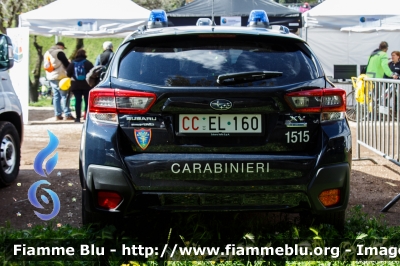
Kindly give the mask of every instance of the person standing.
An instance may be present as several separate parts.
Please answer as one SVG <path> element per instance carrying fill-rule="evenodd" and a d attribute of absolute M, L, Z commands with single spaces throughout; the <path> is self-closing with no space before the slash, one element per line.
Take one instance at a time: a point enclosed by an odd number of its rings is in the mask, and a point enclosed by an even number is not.
<path fill-rule="evenodd" d="M 79 49 L 76 54 L 74 59 L 68 67 L 67 70 L 67 76 L 71 78 L 71 85 L 70 89 L 75 97 L 75 109 L 76 115 L 75 122 L 80 122 L 81 114 L 81 108 L 82 96 L 84 97 L 85 107 L 85 113 L 87 113 L 89 92 L 91 88 L 86 81 L 86 74 L 93 68 L 93 64 L 87 59 L 86 52 L 84 49 Z"/>
<path fill-rule="evenodd" d="M 69 90 L 65 91 L 61 90 L 59 84 L 60 80 L 67 77 L 67 73 L 66 70 L 69 65 L 69 62 L 64 52 L 64 49 L 67 49 L 63 42 L 57 42 L 54 46 L 47 50 L 43 57 L 44 65 L 46 72 L 46 77 L 50 84 L 53 93 L 53 97 L 54 113 L 57 120 L 63 120 L 62 114 L 64 111 L 64 120 L 72 120 L 76 119 L 71 115 L 71 110 L 69 107 Z"/>
<path fill-rule="evenodd" d="M 400 74 L 400 51 L 393 51 L 391 54 L 392 61 L 389 63 L 389 67 L 393 73 L 398 74 Z"/>
<path fill-rule="evenodd" d="M 372 77 L 374 78 L 383 78 L 384 76 L 385 75 L 392 78 L 397 79 L 397 75 L 393 72 L 391 70 L 388 65 L 388 56 L 386 52 L 387 52 L 388 48 L 389 47 L 387 42 L 383 41 L 380 44 L 378 49 L 374 50 L 370 56 L 366 72 L 367 72 L 367 76 L 370 72 L 376 75 Z"/>
<path fill-rule="evenodd" d="M 71 114 L 71 111 L 69 105 L 69 91 L 64 91 L 60 89 L 59 84 L 60 80 L 67 77 L 66 72 L 67 67 L 69 66 L 69 62 L 64 52 L 65 46 L 63 42 L 58 42 L 46 52 L 45 51 L 44 58 L 44 66 L 46 70 L 46 77 L 49 82 L 52 89 L 53 97 L 53 102 L 56 120 L 63 120 L 62 114 L 64 111 L 64 120 L 74 120 L 74 118 Z"/>
<path fill-rule="evenodd" d="M 103 43 L 103 52 L 96 58 L 95 65 L 96 66 L 102 65 L 103 66 L 108 66 L 108 65 L 112 58 L 114 54 L 113 51 L 113 46 L 112 42 L 108 41 L 107 41 Z"/>

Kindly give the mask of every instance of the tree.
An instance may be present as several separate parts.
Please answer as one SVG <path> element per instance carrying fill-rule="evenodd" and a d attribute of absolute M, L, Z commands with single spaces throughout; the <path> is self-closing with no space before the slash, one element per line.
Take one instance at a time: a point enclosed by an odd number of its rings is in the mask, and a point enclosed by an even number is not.
<path fill-rule="evenodd" d="M 2 0 L 0 8 L 0 20 L 4 23 L 0 23 L 0 31 L 5 34 L 7 28 L 18 27 L 18 21 L 19 21 L 18 17 L 21 13 L 29 11 L 35 9 L 39 8 L 39 7 L 50 3 L 56 0 Z"/>
<path fill-rule="evenodd" d="M 18 25 L 18 15 L 22 10 L 23 6 L 23 2 L 21 1 L 12 0 L 9 0 L 5 1 L 1 1 L 0 14 L 0 18 L 3 23 L 0 23 L 0 28 L 1 32 L 5 34 L 6 32 L 6 28 L 10 28 L 14 25 Z"/>
<path fill-rule="evenodd" d="M 163 2 L 163 9 L 168 12 L 169 11 L 176 9 L 183 6 L 186 2 L 185 0 L 166 0 L 164 1 Z"/>
<path fill-rule="evenodd" d="M 74 49 L 70 57 L 68 58 L 71 60 L 73 60 L 75 57 L 78 50 L 84 47 L 84 40 L 81 38 L 76 38 L 76 44 Z"/>
<path fill-rule="evenodd" d="M 34 43 L 33 43 L 37 53 L 37 59 L 35 64 L 35 68 L 33 71 L 34 78 L 33 83 L 29 78 L 29 100 L 32 102 L 37 102 L 38 100 L 39 93 L 38 92 L 40 73 L 42 68 L 41 66 L 43 61 L 43 47 L 38 44 L 37 41 L 37 36 L 34 36 Z"/>
<path fill-rule="evenodd" d="M 38 44 L 36 36 L 34 36 L 34 46 L 36 50 L 37 57 L 34 70 L 32 71 L 33 75 L 33 82 L 29 77 L 29 96 L 30 102 L 37 102 L 39 94 L 38 92 L 39 84 L 39 79 L 41 75 L 42 66 L 43 58 L 43 47 Z M 22 12 L 27 12 L 38 8 L 42 6 L 50 3 L 55 0 L 29 0 L 21 1 L 21 0 L 17 2 L 23 2 L 22 7 L 19 13 L 14 15 L 15 24 L 14 24 L 17 28 L 18 24 L 18 15 Z"/>
<path fill-rule="evenodd" d="M 37 8 L 41 6 L 49 3 L 55 0 L 2 0 L 0 8 L 0 20 L 4 23 L 0 23 L 0 31 L 4 34 L 6 34 L 6 29 L 13 27 L 18 27 L 19 18 L 18 17 L 22 12 L 26 12 Z M 34 78 L 33 83 L 29 78 L 29 88 L 30 100 L 34 102 L 38 100 L 38 90 L 39 82 L 42 60 L 43 62 L 42 47 L 36 42 L 36 38 L 34 38 L 34 46 L 38 54 L 38 58 L 33 72 Z"/>
<path fill-rule="evenodd" d="M 18 27 L 19 17 L 21 13 L 36 9 L 42 6 L 50 3 L 55 0 L 2 0 L 0 8 L 0 20 L 4 22 L 0 24 L 0 31 L 5 34 L 7 28 Z M 32 82 L 29 78 L 29 83 L 30 101 L 34 102 L 38 102 L 38 93 L 39 81 L 41 69 L 41 65 L 43 61 L 42 47 L 36 41 L 36 36 L 34 39 L 34 46 L 36 50 L 38 56 L 37 60 L 35 64 L 35 68 L 33 71 L 34 79 Z"/>
<path fill-rule="evenodd" d="M 135 3 L 145 8 L 150 10 L 155 9 L 162 9 L 166 11 L 174 10 L 175 9 L 180 7 L 184 5 L 186 1 L 184 0 L 133 0 Z"/>

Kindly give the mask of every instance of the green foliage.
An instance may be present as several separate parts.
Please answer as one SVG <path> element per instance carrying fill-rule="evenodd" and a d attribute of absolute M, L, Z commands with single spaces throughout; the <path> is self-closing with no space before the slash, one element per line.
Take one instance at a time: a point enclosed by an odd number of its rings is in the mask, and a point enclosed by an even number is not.
<path fill-rule="evenodd" d="M 3 23 L 0 23 L 0 31 L 6 34 L 6 28 L 9 28 L 18 26 L 18 16 L 23 12 L 27 12 L 36 9 L 41 6 L 48 4 L 55 0 L 5 0 L 1 1 L 0 12 L 0 19 Z"/>
<path fill-rule="evenodd" d="M 45 98 L 39 97 L 39 98 L 38 102 L 31 102 L 30 101 L 29 106 L 40 107 L 50 107 L 52 106 L 51 102 L 51 98 L 49 97 Z"/>
<path fill-rule="evenodd" d="M 38 8 L 46 5 L 55 1 L 56 0 L 25 0 L 21 1 L 23 2 L 22 12 L 27 12 Z"/>
<path fill-rule="evenodd" d="M 111 242 L 117 247 L 123 244 L 127 246 L 138 245 L 157 246 L 169 244 L 166 254 L 171 255 L 173 246 L 177 244 L 181 247 L 225 247 L 220 245 L 221 240 L 228 240 L 237 250 L 241 247 L 272 247 L 297 244 L 302 247 L 319 248 L 339 247 L 340 253 L 336 259 L 328 255 L 285 256 L 281 257 L 256 255 L 243 256 L 233 255 L 215 255 L 211 256 L 193 255 L 174 256 L 174 260 L 168 258 L 162 261 L 154 255 L 146 259 L 142 257 L 124 257 L 120 254 L 114 253 L 98 258 L 94 261 L 82 261 L 78 262 L 58 261 L 45 264 L 34 262 L 25 262 L 25 265 L 91 265 L 96 262 L 106 265 L 152 266 L 161 265 L 179 266 L 200 265 L 210 266 L 217 265 L 231 266 L 242 265 L 327 265 L 399 265 L 399 259 L 389 259 L 383 256 L 356 256 L 357 245 L 362 244 L 369 247 L 398 246 L 398 241 L 400 230 L 399 226 L 388 227 L 381 218 L 368 217 L 363 211 L 361 207 L 357 206 L 351 210 L 344 231 L 338 231 L 330 225 L 312 225 L 311 227 L 294 223 L 286 219 L 278 223 L 268 223 L 269 219 L 265 216 L 235 214 L 232 216 L 221 214 L 217 220 L 214 215 L 190 214 L 176 216 L 172 219 L 165 219 L 143 220 L 139 219 L 145 227 L 138 227 L 137 223 L 129 223 L 128 231 L 121 231 L 110 225 L 99 230 L 92 227 L 74 228 L 68 225 L 57 228 L 53 222 L 46 226 L 36 226 L 29 230 L 13 230 L 10 225 L 0 228 L 0 245 L 4 246 L 11 241 L 19 239 L 26 241 L 32 239 L 45 240 L 50 239 L 73 240 L 83 240 L 86 244 L 93 243 L 97 246 L 104 246 Z M 0 261 L 5 257 L 4 249 L 0 249 Z M 345 248 L 352 252 L 344 252 Z"/>
<path fill-rule="evenodd" d="M 185 0 L 133 0 L 135 3 L 145 8 L 150 10 L 155 9 L 163 9 L 168 12 L 169 11 L 173 10 L 182 6 L 185 4 Z"/>

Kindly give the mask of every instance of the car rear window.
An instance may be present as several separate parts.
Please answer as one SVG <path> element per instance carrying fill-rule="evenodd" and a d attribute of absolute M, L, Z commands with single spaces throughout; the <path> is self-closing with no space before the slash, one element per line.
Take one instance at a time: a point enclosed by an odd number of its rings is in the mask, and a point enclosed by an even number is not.
<path fill-rule="evenodd" d="M 216 82 L 219 75 L 243 72 L 262 71 L 273 71 L 282 72 L 282 76 L 234 84 L 228 86 L 253 86 L 262 87 L 279 86 L 302 82 L 318 78 L 319 76 L 316 60 L 304 44 L 297 40 L 267 37 L 241 36 L 232 35 L 235 38 L 217 38 L 185 37 L 163 39 L 158 41 L 153 38 L 137 41 L 132 44 L 120 59 L 118 78 L 160 86 L 183 87 L 204 87 L 223 86 Z"/>

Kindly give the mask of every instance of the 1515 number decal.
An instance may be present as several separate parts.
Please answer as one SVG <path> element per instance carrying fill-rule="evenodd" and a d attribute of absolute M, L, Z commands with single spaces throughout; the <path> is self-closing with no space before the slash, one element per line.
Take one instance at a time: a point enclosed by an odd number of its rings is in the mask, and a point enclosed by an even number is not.
<path fill-rule="evenodd" d="M 287 138 L 287 143 L 304 143 L 309 141 L 310 139 L 309 135 L 309 131 L 308 130 L 306 131 L 291 131 L 286 133 L 285 135 Z"/>

